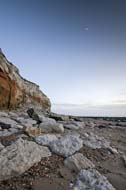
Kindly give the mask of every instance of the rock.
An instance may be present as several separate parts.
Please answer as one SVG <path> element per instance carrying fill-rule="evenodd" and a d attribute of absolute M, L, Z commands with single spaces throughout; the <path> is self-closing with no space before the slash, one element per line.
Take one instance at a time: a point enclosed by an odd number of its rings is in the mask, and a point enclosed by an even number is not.
<path fill-rule="evenodd" d="M 76 116 L 69 116 L 70 118 L 71 119 L 78 122 L 83 122 L 83 118 Z"/>
<path fill-rule="evenodd" d="M 20 129 L 20 130 L 24 128 L 24 126 L 19 124 L 17 124 L 15 128 Z"/>
<path fill-rule="evenodd" d="M 55 123 L 57 122 L 53 119 L 48 118 L 42 123 L 40 123 L 39 127 L 41 128 L 43 133 L 49 133 L 51 132 L 56 133 L 54 132 L 59 133 L 63 133 L 64 131 L 64 129 L 63 124 Z"/>
<path fill-rule="evenodd" d="M 83 122 L 78 122 L 80 121 L 76 122 L 78 121 L 73 121 L 73 124 L 77 126 L 79 127 L 77 128 L 84 128 L 85 127 L 85 123 Z"/>
<path fill-rule="evenodd" d="M 22 112 L 21 108 L 19 111 L 21 112 L 18 112 L 18 116 L 16 117 L 20 117 L 25 119 L 29 119 L 29 114 L 28 116 L 27 112 L 24 112 L 27 110 L 25 110 Z"/>
<path fill-rule="evenodd" d="M 109 127 L 107 125 L 107 124 L 98 124 L 95 126 L 99 128 L 100 129 Z"/>
<path fill-rule="evenodd" d="M 31 108 L 27 110 L 27 112 L 29 116 L 30 117 L 34 120 L 38 122 L 40 121 L 39 118 L 38 114 L 36 113 L 35 112 L 33 108 Z"/>
<path fill-rule="evenodd" d="M 8 117 L 8 113 L 4 112 L 0 112 L 0 117 Z"/>
<path fill-rule="evenodd" d="M 8 133 L 10 134 L 5 135 L 7 136 L 1 136 L 0 138 L 0 142 L 3 144 L 1 145 L 8 146 L 9 146 L 17 140 L 18 136 L 14 134 Z"/>
<path fill-rule="evenodd" d="M 8 113 L 11 118 L 15 119 L 19 116 L 17 114 L 13 112 L 10 112 Z"/>
<path fill-rule="evenodd" d="M 35 138 L 36 143 L 38 143 L 40 145 L 46 146 L 50 146 L 50 144 L 54 141 L 58 140 L 58 137 L 56 135 L 52 134 L 44 134 L 46 135 L 42 135 Z"/>
<path fill-rule="evenodd" d="M 60 178 L 65 179 L 68 181 L 71 181 L 73 177 L 73 173 L 67 168 L 64 166 L 59 166 L 57 169 L 58 174 Z M 59 190 L 59 189 L 58 188 L 58 190 Z"/>
<path fill-rule="evenodd" d="M 72 130 L 79 130 L 81 128 L 76 125 L 72 124 L 66 124 L 65 126 L 64 124 L 64 128 L 66 128 Z"/>
<path fill-rule="evenodd" d="M 45 117 L 43 121 L 44 122 L 51 125 L 52 124 L 56 124 L 57 123 L 56 120 L 51 118 Z"/>
<path fill-rule="evenodd" d="M 38 123 L 34 120 L 30 118 L 29 119 L 25 119 L 21 117 L 20 117 L 16 119 L 18 122 L 25 126 L 31 126 L 36 124 Z"/>
<path fill-rule="evenodd" d="M 68 135 L 66 136 L 61 138 L 55 141 L 52 141 L 51 145 L 50 143 L 50 148 L 52 152 L 56 154 L 61 156 L 66 157 L 70 156 L 82 148 L 83 144 L 83 142 L 78 136 L 72 135 Z"/>
<path fill-rule="evenodd" d="M 84 122 L 76 121 L 72 120 L 74 121 L 69 121 L 71 120 L 64 122 L 64 127 L 71 130 L 78 130 L 84 128 L 85 124 L 84 126 Z"/>
<path fill-rule="evenodd" d="M 50 111 L 51 104 L 49 99 L 48 98 L 44 93 L 40 91 L 39 86 L 22 78 L 19 73 L 19 70 L 11 63 L 7 60 L 4 54 L 0 51 L 0 109 L 12 109 L 23 105 L 27 106 L 27 105 L 31 104 L 35 106 L 41 105 L 41 108 L 46 111 Z"/>
<path fill-rule="evenodd" d="M 100 174 L 97 170 L 93 169 L 88 170 L 82 169 L 84 170 L 81 170 L 77 177 L 77 179 L 75 183 L 75 184 L 72 189 L 75 190 L 87 190 L 85 189 L 90 190 L 115 190 L 115 189 L 109 182 L 106 177 Z"/>
<path fill-rule="evenodd" d="M 0 151 L 4 149 L 4 147 L 0 142 Z"/>
<path fill-rule="evenodd" d="M 124 154 L 122 157 L 125 167 L 126 167 L 126 156 Z"/>
<path fill-rule="evenodd" d="M 12 134 L 20 132 L 19 131 L 19 129 L 15 128 L 11 128 L 7 131 L 12 132 Z"/>
<path fill-rule="evenodd" d="M 34 113 L 35 113 L 33 108 L 31 108 L 27 110 L 27 112 L 30 118 L 31 116 L 31 119 L 34 115 Z"/>
<path fill-rule="evenodd" d="M 17 123 L 17 122 L 9 118 L 5 117 L 0 117 L 0 122 L 11 127 L 16 127 Z"/>
<path fill-rule="evenodd" d="M 87 122 L 85 119 L 84 124 L 86 127 L 94 128 L 96 125 L 93 121 L 88 120 Z"/>
<path fill-rule="evenodd" d="M 88 124 L 91 128 L 93 128 L 97 125 L 95 123 L 90 121 Z"/>
<path fill-rule="evenodd" d="M 64 163 L 66 167 L 67 167 L 71 170 L 77 172 L 78 172 L 82 169 L 94 168 L 95 166 L 92 162 L 80 153 L 77 153 L 65 159 Z"/>
<path fill-rule="evenodd" d="M 68 121 L 69 120 L 69 116 L 65 115 L 58 114 L 54 113 L 51 112 L 49 115 L 49 117 L 55 119 L 57 121 Z"/>
<path fill-rule="evenodd" d="M 6 124 L 2 122 L 0 122 L 0 127 L 3 129 L 7 129 L 11 128 L 11 125 L 10 124 Z"/>
<path fill-rule="evenodd" d="M 35 120 L 31 119 L 24 119 L 24 121 L 20 122 L 25 125 L 25 124 L 31 126 L 32 125 L 36 125 L 37 123 Z"/>
<path fill-rule="evenodd" d="M 13 132 L 9 131 L 6 129 L 2 131 L 0 131 L 0 137 L 10 136 L 9 135 L 13 134 Z"/>
<path fill-rule="evenodd" d="M 46 119 L 44 115 L 39 115 L 39 121 L 40 123 L 45 121 Z"/>
<path fill-rule="evenodd" d="M 38 163 L 43 157 L 47 157 L 51 156 L 51 154 L 47 147 L 43 147 L 38 145 L 35 143 L 34 142 L 21 139 L 18 139 L 16 142 L 9 146 L 3 149 L 0 154 L 0 181 L 5 180 L 14 176 L 20 175 L 21 174 L 27 170 L 36 163 Z"/>
<path fill-rule="evenodd" d="M 83 143 L 84 145 L 89 147 L 93 149 L 108 148 L 110 147 L 110 142 L 109 142 L 102 137 L 98 137 L 98 136 L 92 133 L 85 133 L 81 138 L 83 139 Z"/>
<path fill-rule="evenodd" d="M 107 149 L 113 154 L 118 154 L 118 152 L 116 148 L 110 147 Z"/>
<path fill-rule="evenodd" d="M 35 137 L 41 135 L 41 128 L 35 127 L 24 127 L 24 131 L 28 136 Z"/>

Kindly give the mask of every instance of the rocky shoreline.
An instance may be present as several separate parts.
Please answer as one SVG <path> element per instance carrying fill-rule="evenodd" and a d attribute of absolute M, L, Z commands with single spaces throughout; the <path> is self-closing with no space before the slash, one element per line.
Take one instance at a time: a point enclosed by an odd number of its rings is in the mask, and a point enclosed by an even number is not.
<path fill-rule="evenodd" d="M 67 116 L 62 116 L 56 114 L 54 120 L 54 114 L 45 114 L 42 112 L 37 112 L 30 108 L 27 112 L 22 111 L 6 112 L 0 112 L 0 182 L 0 189 L 10 190 L 23 189 L 21 190 L 31 189 L 35 190 L 44 189 L 51 189 L 51 184 L 53 189 L 62 189 L 80 190 L 88 188 L 93 190 L 98 188 L 101 190 L 105 189 L 108 190 L 125 190 L 126 169 L 125 160 L 126 150 L 125 146 L 126 142 L 125 137 L 126 133 L 125 122 L 119 126 L 119 121 L 108 121 L 101 119 L 84 118 L 79 121 L 79 117 L 71 118 Z M 117 177 L 120 180 L 116 180 Z"/>

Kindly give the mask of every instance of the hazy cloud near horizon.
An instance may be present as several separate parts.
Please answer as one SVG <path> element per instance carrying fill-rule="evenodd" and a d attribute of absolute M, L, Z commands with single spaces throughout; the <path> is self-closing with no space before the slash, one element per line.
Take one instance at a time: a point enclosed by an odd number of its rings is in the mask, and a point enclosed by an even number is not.
<path fill-rule="evenodd" d="M 115 104 L 101 105 L 97 105 L 93 106 L 89 105 L 78 105 L 62 104 L 52 104 L 52 112 L 63 114 L 73 115 L 84 116 L 102 116 L 119 117 L 125 117 L 126 115 L 126 103 L 124 104 Z"/>

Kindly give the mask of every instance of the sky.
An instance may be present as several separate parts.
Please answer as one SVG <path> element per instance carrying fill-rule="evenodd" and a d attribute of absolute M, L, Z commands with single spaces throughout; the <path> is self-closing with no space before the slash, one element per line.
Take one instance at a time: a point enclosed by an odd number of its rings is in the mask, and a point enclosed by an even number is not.
<path fill-rule="evenodd" d="M 79 115 L 90 116 L 126 116 L 126 0 L 0 0 L 0 46 L 8 59 L 20 69 L 21 75 L 29 80 L 39 84 L 40 88 L 50 99 L 52 103 L 52 111 L 59 113 Z"/>

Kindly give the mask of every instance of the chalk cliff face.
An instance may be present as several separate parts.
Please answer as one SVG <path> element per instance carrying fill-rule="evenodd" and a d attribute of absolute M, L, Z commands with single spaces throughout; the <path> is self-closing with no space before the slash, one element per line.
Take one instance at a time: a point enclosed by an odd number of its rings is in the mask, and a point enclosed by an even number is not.
<path fill-rule="evenodd" d="M 8 61 L 0 49 L 0 109 L 14 109 L 24 105 L 32 105 L 30 104 L 41 106 L 44 111 L 50 111 L 51 104 L 49 99 L 39 88 L 39 86 L 29 81 L 28 81 L 20 76 L 19 71 L 13 64 Z"/>

